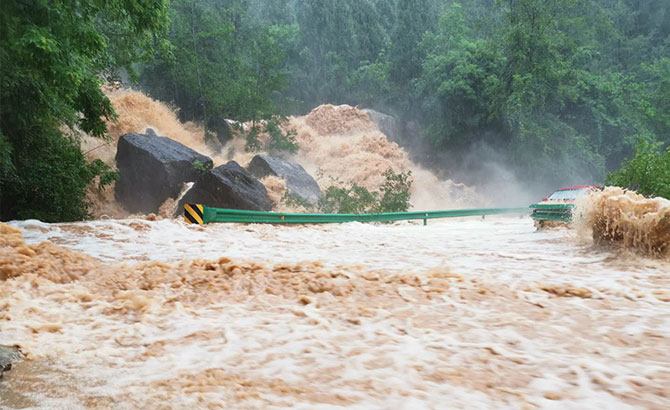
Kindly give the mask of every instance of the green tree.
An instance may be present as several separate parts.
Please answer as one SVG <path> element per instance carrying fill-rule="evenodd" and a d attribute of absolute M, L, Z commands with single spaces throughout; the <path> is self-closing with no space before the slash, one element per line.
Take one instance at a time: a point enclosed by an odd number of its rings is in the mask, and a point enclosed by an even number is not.
<path fill-rule="evenodd" d="M 432 147 L 444 150 L 468 149 L 474 141 L 485 141 L 496 144 L 509 138 L 493 103 L 495 90 L 499 87 L 505 62 L 503 55 L 484 39 L 475 36 L 471 27 L 466 23 L 467 17 L 464 8 L 459 4 L 454 4 L 440 17 L 437 30 L 426 34 L 422 42 L 426 55 L 422 65 L 422 72 L 415 85 L 420 95 L 423 109 L 421 117 L 426 127 L 425 133 Z M 486 137 L 496 137 L 490 142 Z"/>
<path fill-rule="evenodd" d="M 638 144 L 635 156 L 630 160 L 625 162 L 619 171 L 609 174 L 606 180 L 606 184 L 615 185 L 634 190 L 644 195 L 653 197 L 658 196 L 664 197 L 670 199 L 670 145 L 662 151 L 659 144 L 653 145 L 642 141 Z"/>
<path fill-rule="evenodd" d="M 84 190 L 96 175 L 106 171 L 97 163 L 88 165 L 79 149 L 76 139 L 77 129 L 102 138 L 106 130 L 104 120 L 115 116 L 110 103 L 100 89 L 102 74 L 143 55 L 143 47 L 159 33 L 166 22 L 168 0 L 130 1 L 57 1 L 35 0 L 23 1 L 5 0 L 0 11 L 0 134 L 5 136 L 0 148 L 3 168 L 0 173 L 1 218 L 6 219 L 21 217 L 39 217 L 49 221 L 81 219 L 86 213 Z M 123 42 L 111 36 L 113 26 L 115 36 L 127 36 Z"/>
<path fill-rule="evenodd" d="M 295 19 L 298 35 L 288 49 L 288 57 L 285 67 L 291 78 L 285 94 L 295 102 L 296 111 L 301 112 L 308 111 L 317 105 L 325 103 L 344 104 L 357 104 L 364 100 L 372 100 L 367 91 L 376 94 L 380 70 L 380 54 L 387 40 L 387 29 L 379 18 L 379 7 L 389 8 L 388 4 L 381 3 L 370 0 L 306 0 L 295 4 Z"/>
<path fill-rule="evenodd" d="M 193 120 L 203 123 L 207 131 L 216 132 L 217 124 L 221 124 L 225 118 L 233 118 L 240 121 L 257 120 L 276 114 L 279 110 L 277 95 L 285 83 L 285 75 L 280 69 L 284 56 L 284 43 L 294 34 L 291 27 L 274 25 L 258 26 L 249 19 L 246 1 L 238 0 L 216 1 L 175 0 L 172 4 L 169 39 L 174 46 L 142 70 L 141 83 L 156 98 L 173 103 L 180 108 L 181 120 Z"/>
<path fill-rule="evenodd" d="M 537 175 L 540 179 L 556 183 L 582 180 L 586 182 L 601 180 L 607 170 L 615 167 L 632 152 L 636 141 L 641 137 L 652 140 L 661 136 L 649 126 L 653 113 L 648 108 L 660 102 L 650 102 L 648 91 L 652 89 L 661 90 L 658 77 L 647 83 L 637 74 L 613 70 L 615 56 L 599 57 L 608 52 L 606 38 L 615 38 L 618 34 L 611 18 L 599 3 L 587 0 L 507 0 L 506 5 L 507 23 L 500 38 L 506 59 L 506 65 L 497 97 L 499 106 L 512 135 L 510 150 L 513 162 L 524 173 Z"/>
<path fill-rule="evenodd" d="M 416 117 L 417 100 L 411 83 L 421 75 L 424 52 L 419 45 L 426 33 L 433 29 L 435 22 L 435 10 L 429 0 L 398 0 L 397 4 L 396 19 L 390 38 L 390 43 L 387 58 L 390 63 L 389 80 L 393 86 L 393 100 L 406 116 L 412 118 Z"/>

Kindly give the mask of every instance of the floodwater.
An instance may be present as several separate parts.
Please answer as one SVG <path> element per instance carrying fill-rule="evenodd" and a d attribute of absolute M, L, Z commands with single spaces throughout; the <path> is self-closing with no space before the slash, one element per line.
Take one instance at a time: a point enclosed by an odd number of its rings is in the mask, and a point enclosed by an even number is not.
<path fill-rule="evenodd" d="M 11 227 L 0 234 L 8 238 L 0 255 L 0 344 L 19 344 L 27 357 L 0 380 L 0 408 L 103 408 L 350 408 L 412 409 L 429 408 L 670 408 L 670 262 L 601 248 L 566 228 L 537 232 L 529 217 L 489 217 L 431 221 L 425 226 L 410 223 L 291 226 L 214 224 L 200 227 L 173 220 L 150 221 L 134 219 L 58 224 L 24 221 L 9 224 L 22 232 L 25 244 Z"/>
<path fill-rule="evenodd" d="M 256 409 L 292 407 L 301 409 L 584 408 L 670 409 L 670 202 L 609 188 L 587 200 L 576 228 L 536 231 L 529 217 L 494 217 L 430 221 L 427 227 L 412 223 L 293 226 L 215 224 L 200 227 L 173 220 L 132 219 L 113 199 L 113 188 L 88 193 L 96 221 L 50 225 L 33 220 L 0 224 L 0 345 L 19 345 L 26 357 L 0 379 L 0 409 Z M 324 105 L 303 117 L 291 117 L 287 126 L 295 130 L 300 149 L 295 158 L 324 188 L 337 183 L 353 183 L 377 191 L 385 170 L 413 171 L 412 204 L 420 210 L 478 206 L 489 203 L 470 187 L 443 180 L 412 162 L 400 146 L 389 141 L 365 113 L 353 107 Z M 135 91 L 107 91 L 119 119 L 108 126 L 113 138 L 150 127 L 222 163 L 232 159 L 245 166 L 251 159 L 241 134 L 219 152 L 211 152 L 196 124 L 181 124 L 170 108 Z M 85 137 L 83 150 L 114 167 L 115 145 Z M 286 188 L 282 180 L 271 178 L 263 180 L 278 211 Z M 520 190 L 506 185 L 517 201 L 524 203 Z M 601 247 L 616 243 L 622 250 Z"/>

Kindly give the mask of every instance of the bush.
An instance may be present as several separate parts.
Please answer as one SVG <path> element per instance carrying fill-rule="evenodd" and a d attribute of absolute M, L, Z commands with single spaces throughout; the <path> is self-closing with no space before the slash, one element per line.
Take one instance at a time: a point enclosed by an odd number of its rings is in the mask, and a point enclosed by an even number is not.
<path fill-rule="evenodd" d="M 255 122 L 246 136 L 246 140 L 245 150 L 248 152 L 259 152 L 263 149 L 272 154 L 276 154 L 282 152 L 296 153 L 299 147 L 295 138 L 297 134 L 294 129 L 288 129 L 285 133 L 280 127 L 287 122 L 286 118 L 277 116 L 273 116 L 261 126 Z M 268 138 L 264 146 L 259 139 L 261 132 L 268 133 Z"/>
<path fill-rule="evenodd" d="M 275 153 L 283 151 L 291 153 L 295 153 L 298 151 L 298 147 L 296 139 L 297 132 L 293 129 L 288 129 L 285 133 L 279 126 L 287 120 L 284 118 L 278 117 L 274 117 L 267 121 L 265 126 L 265 130 L 269 135 L 269 140 L 267 144 L 267 150 L 271 153 Z"/>
<path fill-rule="evenodd" d="M 61 136 L 59 132 L 55 131 L 32 142 L 13 147 L 13 170 L 0 172 L 0 187 L 2 199 L 2 218 L 6 220 L 35 218 L 46 222 L 72 221 L 81 220 L 88 216 L 88 204 L 86 200 L 86 188 L 98 175 L 100 188 L 116 179 L 116 173 L 112 172 L 108 166 L 99 160 L 88 163 L 75 140 Z"/>
<path fill-rule="evenodd" d="M 412 183 L 411 176 L 411 171 L 404 173 L 394 173 L 390 168 L 383 174 L 387 180 L 381 185 L 380 189 L 381 197 L 378 206 L 379 212 L 406 212 L 410 206 L 410 191 Z"/>
<path fill-rule="evenodd" d="M 312 210 L 314 208 L 310 202 L 294 194 L 287 190 L 281 199 L 281 202 L 288 206 L 296 208 L 302 208 L 308 210 Z"/>
<path fill-rule="evenodd" d="M 670 145 L 664 151 L 660 150 L 660 146 L 641 141 L 637 146 L 635 157 L 629 161 L 625 162 L 619 171 L 608 175 L 606 179 L 606 184 L 610 185 L 614 185 L 634 190 L 646 196 L 660 196 L 670 199 Z"/>
<path fill-rule="evenodd" d="M 258 138 L 261 131 L 260 126 L 254 123 L 249 131 L 246 136 L 245 151 L 250 152 L 258 152 L 262 150 L 260 142 Z"/>
<path fill-rule="evenodd" d="M 205 164 L 200 161 L 196 159 L 193 163 L 194 168 L 195 168 L 202 174 L 208 172 L 211 168 L 212 170 L 213 165 L 210 163 Z"/>
<path fill-rule="evenodd" d="M 329 187 L 319 205 L 321 212 L 330 213 L 371 213 L 394 212 L 406 212 L 410 206 L 410 191 L 412 183 L 411 176 L 411 171 L 404 173 L 394 173 L 390 168 L 383 174 L 386 179 L 378 192 L 371 192 L 365 188 L 353 183 L 348 186 L 333 186 Z"/>
<path fill-rule="evenodd" d="M 320 210 L 325 213 L 368 213 L 373 211 L 378 205 L 377 195 L 354 183 L 347 187 L 340 187 L 332 186 L 327 189 L 324 197 L 321 201 L 319 205 Z"/>

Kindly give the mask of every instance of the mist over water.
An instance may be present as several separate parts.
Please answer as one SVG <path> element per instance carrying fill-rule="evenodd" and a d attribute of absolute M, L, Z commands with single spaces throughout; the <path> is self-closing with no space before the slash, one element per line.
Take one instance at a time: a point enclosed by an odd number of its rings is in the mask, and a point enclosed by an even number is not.
<path fill-rule="evenodd" d="M 456 147 L 453 152 L 435 156 L 426 142 L 420 138 L 410 136 L 400 139 L 401 146 L 416 163 L 422 163 L 441 179 L 448 179 L 465 184 L 477 192 L 487 206 L 521 207 L 536 203 L 559 188 L 578 185 L 599 185 L 603 181 L 587 173 L 576 175 L 575 167 L 568 163 L 564 172 L 541 178 L 529 171 L 523 171 L 511 165 L 509 155 L 484 142 L 478 142 L 466 149 Z M 412 131 L 420 135 L 421 131 L 417 129 Z"/>

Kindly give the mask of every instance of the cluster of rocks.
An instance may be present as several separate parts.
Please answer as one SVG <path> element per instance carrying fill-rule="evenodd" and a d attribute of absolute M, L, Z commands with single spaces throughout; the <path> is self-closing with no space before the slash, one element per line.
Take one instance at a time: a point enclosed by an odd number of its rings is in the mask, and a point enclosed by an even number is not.
<path fill-rule="evenodd" d="M 156 213 L 161 205 L 169 198 L 177 199 L 185 183 L 192 182 L 193 186 L 181 197 L 177 209 L 180 214 L 185 203 L 198 203 L 213 207 L 263 211 L 270 211 L 272 207 L 265 186 L 258 180 L 269 175 L 277 176 L 285 180 L 289 193 L 308 203 L 316 205 L 322 195 L 317 183 L 300 165 L 283 159 L 264 155 L 256 155 L 246 170 L 233 160 L 213 169 L 213 160 L 170 138 L 158 136 L 149 129 L 144 134 L 128 133 L 119 139 L 116 157 L 119 178 L 116 185 L 115 198 L 128 211 L 136 213 Z"/>

